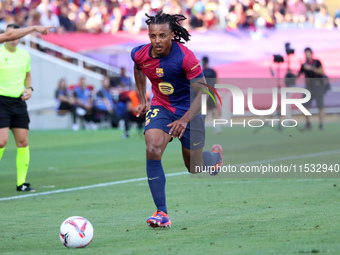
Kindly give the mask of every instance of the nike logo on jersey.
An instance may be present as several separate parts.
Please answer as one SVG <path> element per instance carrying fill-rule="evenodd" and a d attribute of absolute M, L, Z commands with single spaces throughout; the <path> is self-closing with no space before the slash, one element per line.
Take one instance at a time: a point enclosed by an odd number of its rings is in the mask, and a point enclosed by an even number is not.
<path fill-rule="evenodd" d="M 196 146 L 202 143 L 202 140 L 201 142 L 195 143 L 193 143 L 193 146 Z"/>
<path fill-rule="evenodd" d="M 154 180 L 159 178 L 159 175 L 158 177 L 150 178 L 148 178 L 149 181 Z"/>
<path fill-rule="evenodd" d="M 147 67 L 151 65 L 152 64 L 143 64 L 143 67 Z"/>

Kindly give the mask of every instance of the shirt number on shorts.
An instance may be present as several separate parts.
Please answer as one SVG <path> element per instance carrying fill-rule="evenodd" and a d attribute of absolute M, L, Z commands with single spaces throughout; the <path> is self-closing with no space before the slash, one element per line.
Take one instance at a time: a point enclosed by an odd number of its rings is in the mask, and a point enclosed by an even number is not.
<path fill-rule="evenodd" d="M 159 109 L 152 109 L 154 110 L 150 109 L 146 114 L 146 121 L 150 119 L 148 118 L 153 118 L 156 117 L 159 111 Z M 149 113 L 151 113 L 150 117 L 149 117 Z"/>

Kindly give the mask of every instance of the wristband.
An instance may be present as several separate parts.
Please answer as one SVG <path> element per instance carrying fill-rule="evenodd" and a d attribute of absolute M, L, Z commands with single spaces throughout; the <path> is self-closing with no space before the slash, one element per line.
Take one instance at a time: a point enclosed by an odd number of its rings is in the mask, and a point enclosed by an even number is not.
<path fill-rule="evenodd" d="M 26 89 L 31 89 L 33 93 L 34 90 L 33 87 L 29 87 Z"/>

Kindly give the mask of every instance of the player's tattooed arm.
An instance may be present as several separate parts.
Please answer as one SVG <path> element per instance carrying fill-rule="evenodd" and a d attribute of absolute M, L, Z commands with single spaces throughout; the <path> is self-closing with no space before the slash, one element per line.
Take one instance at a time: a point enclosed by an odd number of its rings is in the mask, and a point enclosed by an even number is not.
<path fill-rule="evenodd" d="M 134 67 L 134 74 L 136 85 L 136 89 L 140 104 L 137 108 L 137 117 L 144 115 L 147 111 L 147 105 L 148 107 L 146 96 L 146 75 L 144 74 L 139 66 L 135 64 Z"/>
<path fill-rule="evenodd" d="M 207 90 L 207 87 L 205 86 L 206 82 L 205 78 L 203 76 L 202 78 L 197 80 L 195 79 L 191 81 L 191 85 L 194 89 L 196 93 L 196 96 L 191 105 L 189 109 L 182 117 L 182 118 L 176 121 L 169 124 L 168 127 L 171 127 L 169 134 L 173 137 L 177 137 L 177 135 L 180 139 L 184 133 L 185 130 L 187 125 L 192 118 L 193 118 L 200 112 L 201 108 L 201 102 L 202 94 L 205 94 L 204 90 Z"/>

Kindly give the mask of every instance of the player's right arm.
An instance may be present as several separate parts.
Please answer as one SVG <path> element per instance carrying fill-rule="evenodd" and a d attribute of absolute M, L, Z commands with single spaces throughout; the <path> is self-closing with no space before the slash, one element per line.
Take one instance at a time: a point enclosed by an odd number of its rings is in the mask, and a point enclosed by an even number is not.
<path fill-rule="evenodd" d="M 4 33 L 0 34 L 0 43 L 3 43 L 9 41 L 15 40 L 27 35 L 33 32 L 38 32 L 43 34 L 46 35 L 49 33 L 50 29 L 55 28 L 53 27 L 35 26 L 31 26 L 29 27 L 17 29 L 9 29 Z"/>
<path fill-rule="evenodd" d="M 134 67 L 134 74 L 136 85 L 136 90 L 137 94 L 140 104 L 137 109 L 137 117 L 141 116 L 147 112 L 148 106 L 146 96 L 146 82 L 147 84 L 146 76 L 139 67 L 135 64 Z"/>

